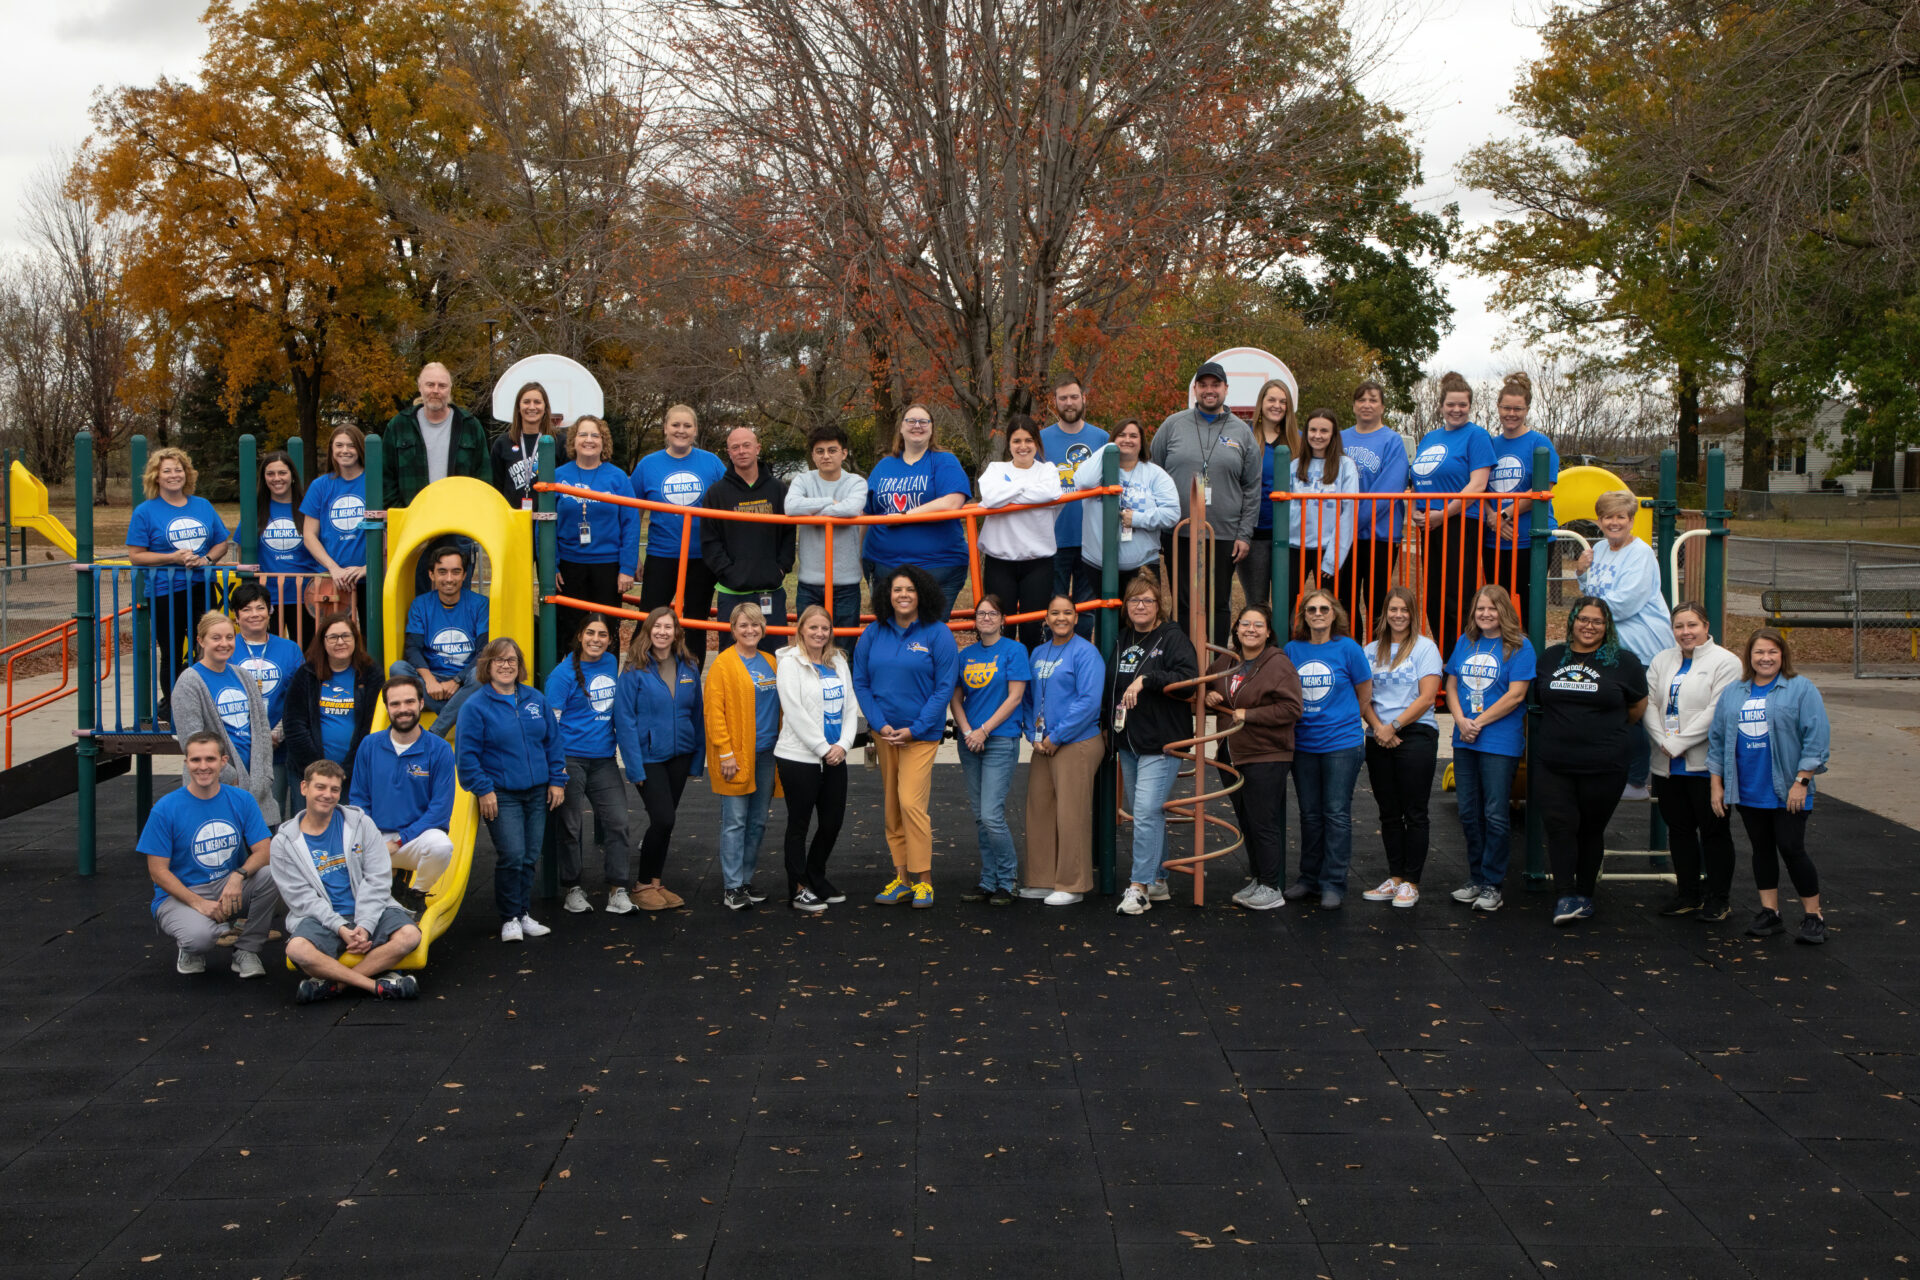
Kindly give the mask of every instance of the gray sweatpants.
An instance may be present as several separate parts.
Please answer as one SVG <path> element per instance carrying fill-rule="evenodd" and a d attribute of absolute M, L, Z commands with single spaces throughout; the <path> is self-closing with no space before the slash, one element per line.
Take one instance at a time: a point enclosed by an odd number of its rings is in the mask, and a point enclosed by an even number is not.
<path fill-rule="evenodd" d="M 241 909 L 247 920 L 235 946 L 237 950 L 260 954 L 267 940 L 280 904 L 280 896 L 269 869 L 264 868 L 246 878 Z M 156 921 L 159 929 L 173 940 L 177 947 L 196 953 L 213 951 L 227 931 L 226 924 L 216 922 L 191 907 L 168 896 L 157 906 Z M 216 900 L 225 881 L 222 879 L 188 888 L 203 899 Z"/>
<path fill-rule="evenodd" d="M 615 758 L 586 758 L 569 756 L 564 760 L 568 776 L 565 801 L 559 810 L 560 830 L 557 845 L 560 880 L 570 886 L 579 884 L 585 858 L 585 820 L 589 808 L 593 815 L 607 889 L 625 886 L 630 879 L 630 848 L 626 783 Z"/>

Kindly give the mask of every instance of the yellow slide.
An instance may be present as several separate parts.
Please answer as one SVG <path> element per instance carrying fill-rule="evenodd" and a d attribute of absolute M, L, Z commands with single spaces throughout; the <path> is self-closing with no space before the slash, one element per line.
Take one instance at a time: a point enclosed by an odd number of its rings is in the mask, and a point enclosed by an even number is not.
<path fill-rule="evenodd" d="M 430 485 L 407 507 L 387 511 L 387 566 L 382 597 L 385 653 L 391 658 L 403 652 L 406 612 L 414 597 L 415 565 L 424 547 L 443 534 L 462 534 L 478 543 L 494 570 L 490 589 L 489 638 L 514 638 L 532 661 L 535 619 L 532 515 L 509 505 L 488 483 L 457 476 Z M 453 862 L 434 887 L 420 922 L 422 944 L 396 967 L 419 968 L 426 964 L 429 948 L 451 925 L 466 892 L 480 820 L 474 795 L 457 787 L 450 834 L 454 847 Z M 376 711 L 375 729 L 387 727 L 383 706 Z"/>
<path fill-rule="evenodd" d="M 8 475 L 11 525 L 36 532 L 71 560 L 77 553 L 77 544 L 71 532 L 57 519 L 50 515 L 46 486 L 27 469 L 20 460 L 14 460 Z"/>

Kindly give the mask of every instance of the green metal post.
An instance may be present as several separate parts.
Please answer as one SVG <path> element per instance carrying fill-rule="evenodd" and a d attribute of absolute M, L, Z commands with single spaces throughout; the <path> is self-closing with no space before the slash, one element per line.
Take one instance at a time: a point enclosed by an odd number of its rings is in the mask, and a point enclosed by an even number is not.
<path fill-rule="evenodd" d="M 1704 554 L 1704 580 L 1701 590 L 1701 602 L 1707 611 L 1709 626 L 1714 636 L 1724 638 L 1725 578 L 1726 544 L 1729 512 L 1725 506 L 1725 455 L 1723 450 L 1715 447 L 1708 452 L 1707 467 L 1705 520 L 1709 531 Z"/>
<path fill-rule="evenodd" d="M 97 831 L 97 769 L 100 746 L 93 733 L 96 727 L 96 697 L 99 680 L 99 631 L 96 614 L 93 522 L 93 439 L 90 431 L 77 433 L 74 444 L 74 469 L 76 562 L 82 566 L 76 574 L 75 617 L 80 664 L 76 718 L 81 735 L 77 740 L 77 874 L 90 877 L 95 871 Z"/>
<path fill-rule="evenodd" d="M 307 469 L 305 455 L 305 442 L 303 437 L 295 435 L 286 442 L 286 449 L 291 459 L 294 471 L 304 485 L 307 480 Z M 369 493 L 375 492 L 370 489 Z"/>
<path fill-rule="evenodd" d="M 1675 583 L 1671 554 L 1676 540 L 1679 510 L 1677 452 L 1669 447 L 1661 452 L 1658 495 L 1655 502 L 1655 549 L 1658 561 L 1663 599 L 1670 602 L 1673 598 Z M 1648 851 L 1663 854 L 1669 847 L 1668 831 L 1658 804 L 1649 804 Z M 1650 705 L 1648 714 L 1658 713 Z"/>
<path fill-rule="evenodd" d="M 4 528 L 5 540 L 5 563 L 9 569 L 13 563 L 13 532 L 10 495 L 11 489 L 10 475 L 14 452 L 11 448 L 0 450 L 0 512 L 4 513 L 0 520 L 0 528 Z"/>
<path fill-rule="evenodd" d="M 538 491 L 535 495 L 536 518 L 534 524 L 539 594 L 535 643 L 535 663 L 538 687 L 544 687 L 547 676 L 557 663 L 557 610 L 546 598 L 555 593 L 557 566 L 557 523 L 554 517 L 558 497 L 550 491 Z M 559 896 L 557 856 L 557 822 L 551 821 L 546 824 L 540 871 L 543 896 L 550 899 Z M 556 441 L 552 435 L 542 434 L 537 445 L 537 482 L 550 483 L 554 481 Z M 511 571 L 497 565 L 495 572 Z"/>
<path fill-rule="evenodd" d="M 1530 557 L 1528 596 L 1529 639 L 1537 656 L 1544 651 L 1545 644 L 1549 557 L 1546 539 L 1539 538 L 1540 553 Z M 1529 799 L 1526 808 L 1526 836 L 1524 882 L 1529 890 L 1539 891 L 1548 887 L 1544 834 L 1545 823 L 1541 807 Z M 1533 750 L 1538 737 L 1542 711 L 1530 688 L 1527 709 L 1529 724 L 1527 751 L 1530 779 L 1533 775 Z M 1549 491 L 1549 453 L 1541 446 L 1534 451 L 1531 484 L 1533 492 Z"/>
<path fill-rule="evenodd" d="M 1097 771 L 1094 807 L 1095 843 L 1099 890 L 1104 896 L 1116 892 L 1117 828 L 1117 767 L 1114 758 L 1105 758 Z M 1108 550 L 1101 560 L 1101 599 L 1116 599 L 1120 588 L 1117 550 L 1120 532 L 1120 505 L 1118 495 L 1102 496 L 1102 546 Z M 1096 617 L 1097 644 L 1107 670 L 1112 670 L 1117 655 L 1118 621 L 1115 610 L 1103 608 Z M 1119 483 L 1118 452 L 1113 445 L 1102 447 L 1101 484 L 1110 487 Z M 1155 536 L 1143 531 L 1133 537 Z"/>
<path fill-rule="evenodd" d="M 253 434 L 247 433 L 239 437 L 238 448 L 240 514 L 239 537 L 242 564 L 253 565 L 258 563 L 258 470 L 256 456 L 257 442 Z"/>
<path fill-rule="evenodd" d="M 377 519 L 370 516 L 363 521 L 367 562 L 367 610 L 365 642 L 378 672 L 385 672 L 387 665 L 384 650 L 384 587 L 386 572 L 386 522 L 384 513 Z M 383 490 L 384 465 L 383 440 L 378 434 L 366 437 L 365 464 L 365 491 L 371 504 L 379 501 Z"/>
<path fill-rule="evenodd" d="M 1276 501 L 1272 526 L 1272 543 L 1270 567 L 1273 608 L 1283 609 L 1291 598 L 1290 583 L 1292 578 L 1290 537 L 1291 511 L 1283 510 L 1288 504 Z M 1292 471 L 1289 448 L 1283 443 L 1275 445 L 1274 470 L 1277 491 L 1291 491 Z M 1276 618 L 1277 643 L 1284 644 L 1290 635 L 1291 619 Z M 1202 656 L 1202 668 L 1208 664 Z"/>

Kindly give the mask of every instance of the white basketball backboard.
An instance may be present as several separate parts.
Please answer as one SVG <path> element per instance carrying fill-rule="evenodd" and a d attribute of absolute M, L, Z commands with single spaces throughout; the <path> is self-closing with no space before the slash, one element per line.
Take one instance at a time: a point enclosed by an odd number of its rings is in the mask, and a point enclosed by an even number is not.
<path fill-rule="evenodd" d="M 1227 406 L 1240 417 L 1251 421 L 1255 415 L 1255 399 L 1262 385 L 1270 379 L 1277 378 L 1287 385 L 1296 413 L 1300 408 L 1297 380 L 1287 365 L 1269 352 L 1252 347 L 1233 347 L 1210 356 L 1208 360 L 1222 365 L 1228 373 Z M 1191 378 L 1189 388 L 1189 408 L 1194 404 Z"/>
<path fill-rule="evenodd" d="M 557 430 L 563 430 L 581 415 L 604 417 L 604 397 L 599 383 L 584 366 L 571 358 L 556 354 L 539 354 L 518 360 L 497 381 L 492 394 L 492 413 L 495 421 L 512 422 L 518 390 L 528 382 L 539 382 L 547 394 L 551 410 L 562 418 Z"/>

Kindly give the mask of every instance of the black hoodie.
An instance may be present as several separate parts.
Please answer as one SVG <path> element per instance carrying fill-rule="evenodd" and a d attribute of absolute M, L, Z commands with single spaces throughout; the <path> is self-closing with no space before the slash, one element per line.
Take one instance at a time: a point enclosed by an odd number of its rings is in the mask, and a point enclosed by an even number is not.
<path fill-rule="evenodd" d="M 1119 695 L 1137 678 L 1145 678 L 1135 706 L 1128 711 L 1125 725 L 1115 733 L 1115 746 L 1143 754 L 1160 754 L 1168 743 L 1194 737 L 1194 722 L 1190 689 L 1171 696 L 1162 692 L 1167 684 L 1193 679 L 1200 673 L 1193 645 L 1176 622 L 1168 621 L 1145 633 L 1122 627 L 1108 684 L 1106 708 L 1111 717 Z"/>
<path fill-rule="evenodd" d="M 790 524 L 711 519 L 700 522 L 703 560 L 722 588 L 737 594 L 780 587 L 794 563 L 796 551 L 795 527 Z M 786 486 L 763 463 L 759 468 L 757 481 L 750 487 L 732 466 L 706 491 L 700 503 L 703 508 L 757 514 L 783 515 Z"/>

